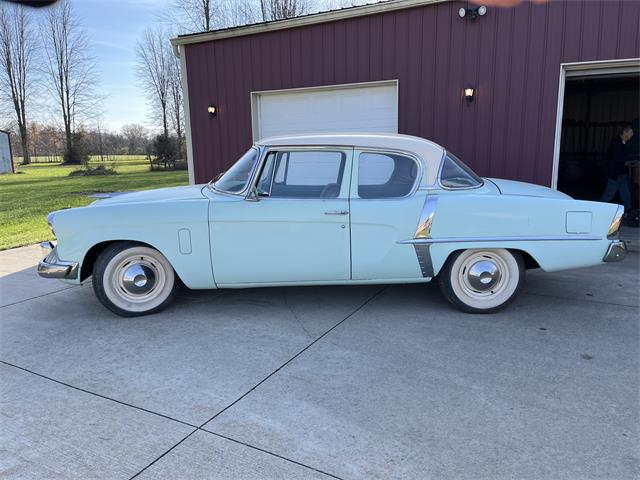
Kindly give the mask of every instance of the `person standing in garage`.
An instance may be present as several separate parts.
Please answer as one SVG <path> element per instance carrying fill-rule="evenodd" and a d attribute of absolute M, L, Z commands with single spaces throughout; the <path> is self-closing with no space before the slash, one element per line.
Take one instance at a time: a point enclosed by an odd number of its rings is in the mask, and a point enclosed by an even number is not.
<path fill-rule="evenodd" d="M 633 136 L 634 132 L 630 125 L 626 125 L 621 128 L 620 133 L 613 138 L 607 150 L 605 170 L 607 177 L 607 183 L 604 191 L 600 199 L 603 202 L 610 202 L 615 196 L 616 192 L 619 192 L 626 211 L 628 212 L 631 205 L 628 170 L 625 164 L 626 160 L 626 150 L 625 145 Z"/>

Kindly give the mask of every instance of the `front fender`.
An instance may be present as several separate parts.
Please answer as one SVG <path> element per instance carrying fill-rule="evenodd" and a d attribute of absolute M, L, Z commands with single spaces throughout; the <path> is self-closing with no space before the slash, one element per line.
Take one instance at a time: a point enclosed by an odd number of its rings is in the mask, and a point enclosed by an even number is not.
<path fill-rule="evenodd" d="M 151 246 L 161 252 L 169 261 L 180 278 L 187 287 L 195 289 L 216 288 L 212 271 L 209 244 L 208 221 L 208 199 L 192 199 L 168 202 L 108 204 L 102 205 L 98 202 L 90 206 L 61 211 L 56 213 L 54 228 L 58 241 L 57 250 L 60 258 L 69 261 L 77 261 L 82 266 L 90 249 L 99 243 L 123 240 L 142 242 Z"/>

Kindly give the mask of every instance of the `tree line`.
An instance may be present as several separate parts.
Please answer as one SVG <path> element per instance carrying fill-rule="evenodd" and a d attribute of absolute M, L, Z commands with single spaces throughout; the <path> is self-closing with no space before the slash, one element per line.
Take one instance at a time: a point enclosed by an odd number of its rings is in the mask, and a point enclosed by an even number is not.
<path fill-rule="evenodd" d="M 104 160 L 109 159 L 117 155 L 145 155 L 153 149 L 153 138 L 151 130 L 141 124 L 126 124 L 118 131 L 102 130 L 98 127 L 87 128 L 83 127 L 76 130 L 76 141 L 80 143 L 79 148 L 88 155 L 99 157 Z M 32 161 L 49 162 L 58 162 L 64 154 L 65 148 L 65 134 L 62 128 L 49 124 L 33 121 L 28 124 L 27 130 L 29 140 L 28 149 L 28 156 Z M 13 143 L 16 150 L 23 152 L 23 146 L 18 136 Z"/>

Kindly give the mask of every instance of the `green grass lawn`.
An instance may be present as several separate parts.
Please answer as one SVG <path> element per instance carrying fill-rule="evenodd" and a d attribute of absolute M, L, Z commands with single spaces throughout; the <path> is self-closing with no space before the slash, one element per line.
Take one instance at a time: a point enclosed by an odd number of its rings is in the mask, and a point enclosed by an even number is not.
<path fill-rule="evenodd" d="M 188 175 L 186 171 L 149 171 L 149 164 L 144 156 L 122 156 L 116 158 L 115 164 L 118 174 L 102 176 L 67 176 L 78 166 L 63 166 L 58 163 L 43 163 L 15 167 L 18 173 L 0 175 L 0 250 L 39 242 L 53 238 L 46 221 L 47 213 L 60 209 L 87 205 L 97 200 L 88 196 L 93 193 L 138 190 L 184 185 L 188 184 Z M 107 166 L 114 162 L 106 161 Z"/>

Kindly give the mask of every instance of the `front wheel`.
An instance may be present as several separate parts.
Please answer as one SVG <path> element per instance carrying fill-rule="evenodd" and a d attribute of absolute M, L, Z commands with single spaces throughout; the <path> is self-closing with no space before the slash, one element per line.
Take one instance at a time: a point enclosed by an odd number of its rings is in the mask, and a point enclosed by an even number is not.
<path fill-rule="evenodd" d="M 110 310 L 120 316 L 131 317 L 155 313 L 165 308 L 172 300 L 176 282 L 175 274 L 173 268 L 167 259 L 158 251 L 150 247 L 132 242 L 119 242 L 109 246 L 99 255 L 94 266 L 93 275 L 93 286 L 95 294 L 102 304 Z"/>
<path fill-rule="evenodd" d="M 470 249 L 454 253 L 450 256 L 439 274 L 439 283 L 444 296 L 454 305 L 465 312 L 474 313 L 493 313 L 503 308 L 513 300 L 524 282 L 525 274 L 525 266 L 523 258 L 518 252 L 514 252 L 504 249 Z"/>

